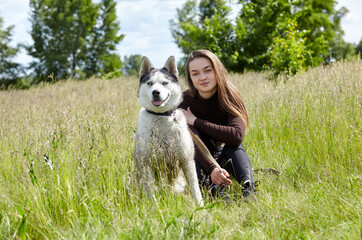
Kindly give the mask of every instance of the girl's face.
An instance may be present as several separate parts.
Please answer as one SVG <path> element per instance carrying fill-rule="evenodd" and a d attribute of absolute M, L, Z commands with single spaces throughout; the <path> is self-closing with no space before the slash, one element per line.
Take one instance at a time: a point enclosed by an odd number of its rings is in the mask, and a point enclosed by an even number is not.
<path fill-rule="evenodd" d="M 189 73 L 194 86 L 198 91 L 198 92 L 202 98 L 207 99 L 214 95 L 214 94 L 217 90 L 217 81 L 215 76 L 215 72 L 213 66 L 211 62 L 208 58 L 202 57 L 198 58 L 196 58 L 189 62 Z"/>

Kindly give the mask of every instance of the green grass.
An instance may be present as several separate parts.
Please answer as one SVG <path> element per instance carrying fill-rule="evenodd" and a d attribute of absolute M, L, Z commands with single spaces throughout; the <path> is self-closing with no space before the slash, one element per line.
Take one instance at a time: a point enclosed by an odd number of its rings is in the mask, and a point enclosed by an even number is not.
<path fill-rule="evenodd" d="M 232 205 L 206 199 L 206 208 L 198 209 L 189 193 L 177 194 L 161 188 L 156 200 L 147 199 L 134 175 L 133 147 L 139 107 L 136 96 L 138 84 L 137 78 L 124 78 L 109 80 L 90 79 L 86 81 L 66 81 L 25 90 L 0 91 L 0 239 L 333 239 L 361 239 L 362 230 L 361 204 L 362 140 L 362 62 L 356 60 L 317 68 L 278 84 L 266 80 L 266 75 L 254 73 L 231 76 L 231 81 L 242 91 L 250 116 L 250 124 L 244 143 L 253 165 L 254 169 L 274 168 L 281 172 L 279 176 L 267 173 L 254 174 L 261 183 L 258 188 L 257 203 L 246 204 L 241 200 L 238 186 L 234 186 L 230 193 L 234 201 Z M 44 155 L 48 156 L 54 166 L 54 170 L 45 162 Z"/>

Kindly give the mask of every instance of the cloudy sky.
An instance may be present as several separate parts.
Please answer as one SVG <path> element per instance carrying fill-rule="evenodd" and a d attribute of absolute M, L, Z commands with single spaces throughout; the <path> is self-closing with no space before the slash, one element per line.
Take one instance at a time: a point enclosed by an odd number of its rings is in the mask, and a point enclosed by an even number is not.
<path fill-rule="evenodd" d="M 162 67 L 167 58 L 173 54 L 178 61 L 182 56 L 182 53 L 175 44 L 170 32 L 169 20 L 176 16 L 176 8 L 180 8 L 186 0 L 118 0 L 117 8 L 117 12 L 121 25 L 121 32 L 127 36 L 124 39 L 118 46 L 118 52 L 122 57 L 126 55 L 137 54 L 148 56 L 156 67 Z M 20 43 L 32 44 L 32 40 L 29 33 L 31 26 L 29 20 L 29 0 L 0 0 L 0 15 L 4 20 L 5 26 L 14 25 L 15 27 L 13 34 L 13 44 Z M 338 0 L 337 10 L 344 5 L 349 11 L 342 21 L 342 27 L 345 32 L 345 40 L 352 43 L 358 43 L 362 37 L 362 0 Z M 20 53 L 17 58 L 16 61 L 26 64 L 32 59 L 24 53 Z"/>

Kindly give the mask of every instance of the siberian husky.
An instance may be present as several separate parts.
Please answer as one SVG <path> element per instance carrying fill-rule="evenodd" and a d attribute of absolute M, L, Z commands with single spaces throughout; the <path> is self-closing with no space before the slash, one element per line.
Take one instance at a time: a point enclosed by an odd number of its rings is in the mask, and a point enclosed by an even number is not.
<path fill-rule="evenodd" d="M 155 69 L 150 61 L 147 57 L 143 57 L 140 70 L 140 82 L 138 92 L 138 98 L 139 102 L 142 107 L 139 114 L 135 146 L 136 166 L 141 178 L 142 184 L 150 197 L 154 196 L 156 185 L 166 184 L 173 187 L 176 191 L 180 192 L 184 190 L 187 183 L 197 204 L 203 205 L 202 195 L 199 188 L 198 183 L 194 160 L 194 145 L 190 134 L 188 130 L 186 119 L 182 112 L 176 108 L 182 100 L 182 91 L 178 79 L 178 71 L 176 66 L 174 57 L 170 56 L 162 69 Z"/>

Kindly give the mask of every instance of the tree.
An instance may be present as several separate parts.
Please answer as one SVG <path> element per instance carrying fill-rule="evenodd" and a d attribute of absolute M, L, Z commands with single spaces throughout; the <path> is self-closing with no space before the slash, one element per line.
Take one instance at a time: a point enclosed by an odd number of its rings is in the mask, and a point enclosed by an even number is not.
<path fill-rule="evenodd" d="M 279 28 L 279 23 L 287 21 L 295 18 L 297 24 L 295 30 L 301 32 L 305 32 L 306 41 L 304 43 L 310 55 L 306 60 L 308 65 L 319 65 L 327 55 L 329 48 L 328 44 L 333 40 L 334 32 L 334 24 L 330 19 L 334 13 L 334 0 L 299 0 L 295 1 L 281 0 L 245 0 L 240 1 L 243 5 L 241 12 L 240 17 L 244 23 L 247 30 L 247 34 L 245 39 L 243 39 L 243 45 L 246 55 L 252 59 L 252 63 L 247 67 L 258 70 L 263 69 L 263 65 L 270 65 L 268 51 L 275 38 L 284 34 L 284 30 Z"/>
<path fill-rule="evenodd" d="M 229 69 L 237 71 L 238 65 L 237 59 L 239 53 L 237 49 L 238 47 L 236 43 L 242 34 L 243 28 L 239 21 L 235 26 L 229 16 L 232 9 L 222 0 L 202 0 L 197 7 L 197 1 L 193 0 L 188 0 L 182 8 L 177 9 L 177 15 L 176 20 L 170 20 L 171 31 L 176 43 L 186 55 L 196 49 L 208 49 L 215 53 L 220 59 Z M 234 33 L 238 30 L 238 34 Z"/>
<path fill-rule="evenodd" d="M 341 24 L 341 19 L 348 13 L 348 9 L 344 7 L 343 7 L 334 13 L 333 18 L 334 28 L 333 26 L 334 32 L 335 33 L 333 38 L 330 42 L 330 48 L 325 59 L 327 63 L 331 61 L 332 59 L 337 60 L 351 56 L 354 54 L 354 50 L 353 44 L 345 42 L 343 38 L 344 32 L 342 29 Z"/>
<path fill-rule="evenodd" d="M 80 78 L 84 78 L 95 74 L 99 74 L 110 72 L 121 66 L 119 56 L 114 53 L 115 47 L 122 39 L 124 35 L 117 35 L 120 28 L 115 15 L 115 5 L 114 0 L 102 0 L 99 4 L 95 4 L 90 0 L 67 0 L 63 1 L 41 0 L 30 0 L 31 18 L 32 27 L 31 34 L 34 44 L 27 47 L 28 53 L 36 59 L 30 66 L 35 72 L 39 81 L 50 81 L 49 74 L 53 79 Z"/>
<path fill-rule="evenodd" d="M 353 54 L 352 44 L 346 43 L 343 39 L 344 32 L 341 26 L 341 20 L 346 14 L 349 11 L 344 7 L 338 10 L 335 9 L 336 5 L 336 1 L 332 0 L 300 0 L 295 3 L 294 9 L 301 9 L 300 14 L 297 20 L 298 24 L 297 29 L 301 31 L 307 30 L 305 37 L 307 38 L 306 44 L 307 48 L 311 53 L 312 58 L 308 59 L 308 65 L 315 66 L 313 65 L 318 65 L 324 61 L 325 63 L 329 63 L 331 59 L 338 59 L 347 57 Z"/>
<path fill-rule="evenodd" d="M 21 69 L 21 65 L 13 61 L 13 58 L 18 54 L 18 48 L 13 47 L 9 46 L 12 39 L 12 32 L 14 26 L 10 26 L 3 29 L 3 20 L 0 16 L 0 88 L 6 88 L 10 85 L 15 83 L 20 73 Z"/>
<path fill-rule="evenodd" d="M 100 14 L 98 15 L 97 22 L 100 26 L 95 26 L 91 34 L 91 43 L 89 48 L 87 51 L 87 58 L 85 71 L 87 77 L 98 73 L 102 74 L 112 72 L 116 70 L 121 70 L 122 66 L 122 62 L 120 56 L 115 53 L 117 44 L 123 39 L 125 35 L 123 34 L 117 35 L 120 30 L 120 25 L 117 20 L 116 11 L 116 3 L 112 0 L 102 0 L 102 3 L 99 5 L 100 9 Z"/>
<path fill-rule="evenodd" d="M 246 52 L 254 59 L 261 60 L 261 63 L 256 65 L 269 64 L 264 53 L 269 49 L 272 39 L 283 34 L 278 28 L 278 23 L 290 19 L 296 18 L 296 24 L 295 31 L 304 32 L 306 41 L 304 43 L 310 56 L 306 58 L 306 64 L 310 66 L 316 66 L 324 62 L 329 62 L 331 58 L 338 59 L 342 57 L 347 57 L 352 54 L 351 45 L 345 42 L 342 37 L 344 33 L 341 27 L 340 22 L 342 18 L 347 12 L 346 7 L 339 10 L 335 10 L 335 0 L 297 0 L 292 2 L 285 0 L 250 0 L 244 0 L 242 10 L 240 15 L 244 23 L 248 33 L 244 43 Z M 247 44 L 258 39 L 263 39 L 254 55 L 254 48 L 253 44 Z"/>
<path fill-rule="evenodd" d="M 171 20 L 171 30 L 176 42 L 186 55 L 193 50 L 201 47 L 212 50 L 223 62 L 229 70 L 241 72 L 245 69 L 262 70 L 271 65 L 272 56 L 277 51 L 271 52 L 278 44 L 287 43 L 295 48 L 290 52 L 298 53 L 303 52 L 303 65 L 310 66 L 316 66 L 324 62 L 328 62 L 331 58 L 337 59 L 341 56 L 346 57 L 352 52 L 350 44 L 345 43 L 342 37 L 343 33 L 340 24 L 340 20 L 346 13 L 345 9 L 335 10 L 335 0 L 241 0 L 237 3 L 242 5 L 239 15 L 232 22 L 230 12 L 227 6 L 228 0 L 202 0 L 198 5 L 196 1 L 188 0 L 182 8 L 177 10 L 176 20 Z M 288 21 L 296 21 L 293 30 L 286 28 Z M 274 57 L 273 64 L 277 64 Z M 280 42 L 275 43 L 276 39 Z"/>
<path fill-rule="evenodd" d="M 245 36 L 241 41 L 241 47 L 244 51 L 241 55 L 246 60 L 245 67 L 249 69 L 262 70 L 264 66 L 269 65 L 269 61 L 268 50 L 273 41 L 273 38 L 277 36 L 276 31 L 280 17 L 284 19 L 287 16 L 283 16 L 282 12 L 288 12 L 291 6 L 287 4 L 280 4 L 281 0 L 277 0 L 274 4 L 270 3 L 274 1 L 267 0 L 265 1 L 260 0 L 252 1 L 240 1 L 243 5 L 239 17 L 244 24 L 244 27 L 247 34 Z"/>
<path fill-rule="evenodd" d="M 355 54 L 359 54 L 361 59 L 362 57 L 362 38 L 359 43 L 357 43 L 359 44 L 355 46 Z"/>
<path fill-rule="evenodd" d="M 142 60 L 142 56 L 137 54 L 138 55 L 135 55 L 125 56 L 123 62 L 123 71 L 125 75 L 130 76 L 138 76 Z"/>
<path fill-rule="evenodd" d="M 294 30 L 297 25 L 295 19 L 289 19 L 286 23 L 282 24 L 281 28 L 285 30 L 285 34 L 275 37 L 272 44 L 269 52 L 270 56 L 270 68 L 274 74 L 274 78 L 275 77 L 281 74 L 286 75 L 294 75 L 298 73 L 303 71 L 306 67 L 306 58 L 309 53 L 306 49 L 305 43 L 306 39 L 304 37 L 307 32 L 301 32 Z"/>

